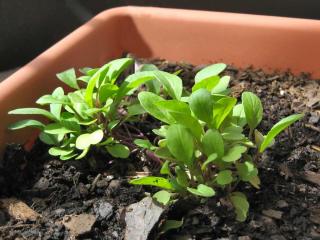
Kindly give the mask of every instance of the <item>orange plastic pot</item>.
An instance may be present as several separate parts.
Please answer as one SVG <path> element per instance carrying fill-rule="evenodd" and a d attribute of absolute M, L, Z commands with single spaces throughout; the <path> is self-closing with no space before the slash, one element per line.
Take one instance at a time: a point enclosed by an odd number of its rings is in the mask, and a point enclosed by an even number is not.
<path fill-rule="evenodd" d="M 123 7 L 104 11 L 46 51 L 0 84 L 0 157 L 7 142 L 24 143 L 34 135 L 31 130 L 13 131 L 6 130 L 8 125 L 21 117 L 7 115 L 8 111 L 15 108 L 32 106 L 38 97 L 53 90 L 59 83 L 55 77 L 56 73 L 71 67 L 99 66 L 111 59 L 119 57 L 125 52 L 130 52 L 140 57 L 153 58 L 163 58 L 173 61 L 184 61 L 196 64 L 204 64 L 220 61 L 242 67 L 250 65 L 268 70 L 272 69 L 284 70 L 291 69 L 295 74 L 303 71 L 312 73 L 314 78 L 320 77 L 320 21 L 266 16 L 213 12 L 142 7 Z"/>

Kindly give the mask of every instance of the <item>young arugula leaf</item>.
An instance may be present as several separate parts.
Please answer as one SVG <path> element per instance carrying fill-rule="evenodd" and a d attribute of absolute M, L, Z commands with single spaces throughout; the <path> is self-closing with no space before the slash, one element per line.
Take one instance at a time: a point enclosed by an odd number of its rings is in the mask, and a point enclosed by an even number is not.
<path fill-rule="evenodd" d="M 159 191 L 153 195 L 153 197 L 156 201 L 165 206 L 167 206 L 169 203 L 171 198 L 171 194 L 168 191 L 162 190 L 160 191 Z"/>
<path fill-rule="evenodd" d="M 236 103 L 237 100 L 235 98 L 229 97 L 224 96 L 215 103 L 214 102 L 213 111 L 213 127 L 218 130 L 223 122 L 232 111 L 233 108 Z"/>
<path fill-rule="evenodd" d="M 156 94 L 148 92 L 141 92 L 140 94 L 139 92 L 138 98 L 142 107 L 151 115 L 156 118 L 166 123 L 174 123 L 175 121 L 171 115 L 167 112 L 169 111 L 164 110 L 156 105 L 157 102 L 163 101 L 165 100 L 161 97 L 156 95 Z"/>
<path fill-rule="evenodd" d="M 245 114 L 243 104 L 238 104 L 234 106 L 232 116 L 233 120 L 231 121 L 236 125 L 237 125 L 241 127 L 244 127 L 247 123 Z"/>
<path fill-rule="evenodd" d="M 218 155 L 215 153 L 213 153 L 209 155 L 206 161 L 202 164 L 201 169 L 202 171 L 206 171 L 205 170 L 209 164 L 213 162 L 217 159 Z"/>
<path fill-rule="evenodd" d="M 192 111 L 196 116 L 199 119 L 209 124 L 212 122 L 213 101 L 211 97 L 211 95 L 207 90 L 203 89 L 199 89 L 198 91 L 192 93 L 189 99 L 189 104 Z"/>
<path fill-rule="evenodd" d="M 179 166 L 176 166 L 175 169 L 177 183 L 185 188 L 189 186 L 189 178 L 185 171 L 185 169 L 183 169 Z"/>
<path fill-rule="evenodd" d="M 95 145 L 101 142 L 103 138 L 103 130 L 99 129 L 91 133 L 86 133 L 78 136 L 76 140 L 76 148 L 82 150 L 86 149 L 87 148 L 91 146 L 89 145 Z"/>
<path fill-rule="evenodd" d="M 202 127 L 199 122 L 196 118 L 192 116 L 189 106 L 185 103 L 181 101 L 175 100 L 167 100 L 165 101 L 160 101 L 156 103 L 157 107 L 158 107 L 164 111 L 167 111 L 170 116 L 174 118 L 175 122 L 176 122 L 187 127 L 191 132 L 197 139 L 201 139 L 200 138 L 203 132 Z"/>
<path fill-rule="evenodd" d="M 241 222 L 245 221 L 246 220 L 249 208 L 249 204 L 246 197 L 243 193 L 239 192 L 233 192 L 230 197 L 231 202 L 233 205 L 235 209 L 237 215 L 236 219 Z"/>
<path fill-rule="evenodd" d="M 203 184 L 199 184 L 196 189 L 194 188 L 192 188 L 188 187 L 187 190 L 191 193 L 195 195 L 197 195 L 203 197 L 207 197 L 207 198 L 211 197 L 215 195 L 215 193 L 214 189 L 208 186 Z"/>
<path fill-rule="evenodd" d="M 231 147 L 227 152 L 222 158 L 223 161 L 228 162 L 234 162 L 241 158 L 241 156 L 245 151 L 246 153 L 247 148 L 244 146 L 238 145 L 234 145 L 236 146 Z"/>
<path fill-rule="evenodd" d="M 262 120 L 263 110 L 262 104 L 259 98 L 254 94 L 250 92 L 243 92 L 242 95 L 242 106 L 243 104 L 246 120 L 249 126 L 252 131 L 256 128 L 261 121 Z"/>
<path fill-rule="evenodd" d="M 176 75 L 161 71 L 154 71 L 154 74 L 157 79 L 158 80 L 163 84 L 164 88 L 173 99 L 175 99 L 180 100 L 182 93 L 182 80 L 177 76 Z"/>
<path fill-rule="evenodd" d="M 210 92 L 211 92 L 213 88 L 214 88 L 219 84 L 220 78 L 219 76 L 214 76 L 207 78 L 200 81 L 195 84 L 192 88 L 192 92 L 194 92 L 200 89 L 205 89 Z"/>
<path fill-rule="evenodd" d="M 169 231 L 169 230 L 176 229 L 180 228 L 183 224 L 183 220 L 179 221 L 175 220 L 166 220 L 164 224 L 162 225 L 160 230 L 160 234 L 163 234 Z"/>
<path fill-rule="evenodd" d="M 68 155 L 72 153 L 73 153 L 73 149 L 65 149 L 57 147 L 51 147 L 49 150 L 49 154 L 53 156 L 63 156 Z"/>
<path fill-rule="evenodd" d="M 106 148 L 109 153 L 114 157 L 119 158 L 128 158 L 130 154 L 130 151 L 128 147 L 122 144 L 116 143 L 118 144 L 111 145 L 107 145 Z"/>
<path fill-rule="evenodd" d="M 203 137 L 202 141 L 202 145 L 204 153 L 208 156 L 209 156 L 214 153 L 216 153 L 218 158 L 222 158 L 224 155 L 224 142 L 221 135 L 217 130 L 213 129 L 209 129 L 205 134 Z"/>
<path fill-rule="evenodd" d="M 236 164 L 237 171 L 241 180 L 244 181 L 249 181 L 254 177 L 258 175 L 258 171 L 257 169 L 252 162 L 248 161 L 243 162 L 245 163 L 240 163 Z"/>
<path fill-rule="evenodd" d="M 121 59 L 116 59 L 110 62 L 109 63 L 109 68 L 106 74 L 107 79 L 109 79 L 111 84 L 114 84 L 117 79 L 122 72 L 131 65 L 133 64 L 134 60 L 131 58 L 119 58 Z"/>
<path fill-rule="evenodd" d="M 144 149 L 155 150 L 156 147 L 154 146 L 153 145 L 149 140 L 145 139 L 135 139 L 134 141 L 134 145 L 135 144 L 140 147 Z"/>
<path fill-rule="evenodd" d="M 188 130 L 187 128 L 182 125 L 177 124 L 173 124 L 168 128 L 166 136 L 167 140 L 167 146 L 171 154 L 181 163 L 185 164 L 192 167 L 193 161 L 194 145 L 193 138 L 191 134 Z"/>
<path fill-rule="evenodd" d="M 62 108 L 62 104 L 50 104 L 50 111 L 55 118 L 59 120 L 60 118 Z M 52 96 L 57 97 L 62 96 L 64 95 L 64 91 L 63 88 L 59 87 L 57 88 L 52 92 Z"/>
<path fill-rule="evenodd" d="M 218 63 L 206 67 L 201 70 L 196 74 L 195 79 L 195 83 L 197 83 L 205 79 L 215 76 L 219 75 L 222 72 L 226 69 L 227 65 L 223 63 Z"/>
<path fill-rule="evenodd" d="M 173 187 L 171 183 L 168 179 L 160 177 L 156 177 L 148 176 L 149 177 L 144 177 L 136 179 L 131 180 L 130 183 L 136 185 L 147 185 L 154 186 L 169 190 L 173 190 Z"/>
<path fill-rule="evenodd" d="M 48 118 L 49 119 L 54 121 L 55 120 L 56 120 L 55 116 L 53 114 L 46 110 L 38 108 L 20 108 L 8 112 L 8 114 L 12 114 L 29 115 L 41 115 Z"/>
<path fill-rule="evenodd" d="M 22 120 L 9 125 L 8 128 L 8 129 L 12 130 L 23 129 L 21 128 L 32 127 L 37 128 L 41 130 L 43 130 L 45 127 L 46 126 L 42 123 L 36 120 L 26 119 L 28 120 Z"/>
<path fill-rule="evenodd" d="M 262 152 L 266 149 L 275 137 L 285 129 L 295 122 L 301 119 L 304 115 L 305 114 L 295 114 L 290 116 L 289 116 L 281 120 L 271 128 L 271 129 L 268 133 L 263 141 L 260 146 L 259 151 Z"/>
<path fill-rule="evenodd" d="M 146 82 L 146 84 L 148 91 L 157 94 L 159 94 L 161 89 L 161 84 L 156 78 L 150 81 Z M 159 69 L 153 64 L 143 64 L 139 70 L 140 71 L 156 71 Z"/>
<path fill-rule="evenodd" d="M 223 76 L 218 83 L 218 84 L 211 89 L 211 94 L 227 94 L 229 93 L 228 88 L 230 80 L 230 76 Z"/>
<path fill-rule="evenodd" d="M 171 174 L 169 164 L 170 163 L 167 159 L 163 164 L 160 170 L 160 174 L 166 175 L 170 175 Z"/>
<path fill-rule="evenodd" d="M 75 72 L 76 71 L 72 68 L 70 69 L 69 69 L 60 73 L 56 74 L 57 78 L 66 84 L 70 87 L 75 89 L 79 89 L 79 87 L 77 83 L 77 78 Z"/>
<path fill-rule="evenodd" d="M 233 171 L 228 170 L 224 170 L 219 172 L 216 178 L 217 183 L 220 185 L 225 185 L 229 184 L 233 181 L 232 172 Z"/>

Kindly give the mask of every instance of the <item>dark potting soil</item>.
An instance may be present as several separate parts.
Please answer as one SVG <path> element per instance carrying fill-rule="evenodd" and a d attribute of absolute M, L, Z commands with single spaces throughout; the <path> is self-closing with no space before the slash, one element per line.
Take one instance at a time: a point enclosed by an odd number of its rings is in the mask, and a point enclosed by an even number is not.
<path fill-rule="evenodd" d="M 149 239 L 221 239 L 249 240 L 254 239 L 269 240 L 298 239 L 303 240 L 320 238 L 320 81 L 311 81 L 306 73 L 296 77 L 289 73 L 277 73 L 267 74 L 262 71 L 249 68 L 242 70 L 230 67 L 223 73 L 232 76 L 231 86 L 233 96 L 239 98 L 243 91 L 251 91 L 257 94 L 262 100 L 264 108 L 264 118 L 259 130 L 265 133 L 280 119 L 293 113 L 305 112 L 304 119 L 296 123 L 277 138 L 275 145 L 261 156 L 259 170 L 261 181 L 261 189 L 257 190 L 243 183 L 239 188 L 247 194 L 250 205 L 250 212 L 247 220 L 243 223 L 236 222 L 233 210 L 223 198 L 213 198 L 204 204 L 198 205 L 183 199 L 164 214 L 163 219 L 184 220 L 183 226 L 177 230 L 172 230 L 159 237 L 156 226 Z M 129 159 L 114 159 L 107 155 L 96 154 L 96 159 L 88 161 L 70 161 L 64 162 L 48 157 L 47 147 L 38 142 L 29 154 L 18 145 L 9 145 L 4 158 L 0 165 L 0 187 L 1 199 L 16 198 L 22 201 L 41 216 L 36 220 L 20 218 L 20 220 L 15 219 L 0 206 L 0 239 L 67 239 L 72 235 L 79 239 L 123 239 L 125 226 L 123 214 L 125 207 L 140 200 L 153 189 L 129 185 L 127 181 L 128 177 L 146 172 L 157 171 L 158 165 L 139 151 L 135 151 Z M 190 84 L 195 74 L 202 66 L 195 67 L 184 63 L 170 63 L 160 60 L 152 60 L 160 69 L 172 72 L 182 69 L 180 75 L 186 85 Z M 95 218 L 92 220 L 84 219 L 92 225 L 88 230 L 82 227 L 80 233 L 70 232 L 67 222 L 72 223 L 72 216 L 86 214 Z M 149 118 L 134 127 L 140 128 L 151 140 L 154 136 L 148 134 L 157 122 Z"/>

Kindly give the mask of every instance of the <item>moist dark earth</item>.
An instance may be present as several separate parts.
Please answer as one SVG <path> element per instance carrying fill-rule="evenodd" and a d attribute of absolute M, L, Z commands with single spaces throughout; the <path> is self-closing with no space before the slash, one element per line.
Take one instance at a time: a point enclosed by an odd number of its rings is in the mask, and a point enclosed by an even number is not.
<path fill-rule="evenodd" d="M 320 239 L 320 86 L 319 81 L 311 81 L 307 73 L 295 76 L 289 72 L 268 74 L 254 68 L 240 69 L 230 66 L 223 74 L 232 76 L 231 85 L 232 95 L 239 99 L 243 91 L 252 91 L 261 98 L 264 108 L 264 117 L 259 130 L 265 134 L 279 119 L 294 113 L 305 113 L 304 119 L 296 123 L 278 137 L 274 146 L 263 154 L 259 162 L 259 175 L 261 179 L 261 187 L 259 191 L 247 185 L 240 185 L 241 190 L 247 194 L 250 205 L 250 212 L 247 220 L 243 223 L 236 222 L 233 210 L 223 197 L 212 198 L 204 204 L 198 204 L 187 199 L 179 202 L 166 211 L 162 219 L 184 220 L 183 226 L 177 230 L 172 230 L 160 236 L 158 229 L 163 220 L 155 227 L 148 239 L 235 239 L 244 240 L 257 239 L 274 240 L 297 239 L 301 240 Z M 47 147 L 37 141 L 31 152 L 24 151 L 22 147 L 14 144 L 8 145 L 4 159 L 0 165 L 0 191 L 2 202 L 0 210 L 0 239 L 124 239 L 125 224 L 123 215 L 127 206 L 139 201 L 155 189 L 129 185 L 128 178 L 146 172 L 156 172 L 159 166 L 137 149 L 128 160 L 114 159 L 110 156 L 99 152 L 86 161 L 61 161 L 48 156 Z M 152 62 L 162 70 L 170 72 L 181 70 L 180 77 L 184 80 L 184 84 L 191 87 L 195 73 L 204 66 L 194 66 L 184 63 L 169 63 L 163 60 L 140 60 L 140 62 Z M 5 203 L 13 199 L 19 199 L 33 209 L 37 219 L 14 219 L 4 207 Z M 75 236 L 65 224 L 74 216 L 82 214 L 94 217 L 91 228 Z M 134 126 L 139 128 L 152 139 L 151 130 L 158 123 L 147 117 L 143 122 Z"/>

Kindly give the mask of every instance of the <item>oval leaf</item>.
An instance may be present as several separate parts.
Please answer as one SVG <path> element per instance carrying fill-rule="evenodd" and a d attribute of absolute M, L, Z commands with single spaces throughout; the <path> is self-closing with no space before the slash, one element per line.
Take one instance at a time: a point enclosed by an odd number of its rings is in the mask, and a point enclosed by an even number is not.
<path fill-rule="evenodd" d="M 187 190 L 191 193 L 195 195 L 197 195 L 203 197 L 211 197 L 215 195 L 215 192 L 213 188 L 212 190 L 212 188 L 208 186 L 203 184 L 199 184 L 197 187 L 197 189 L 191 188 L 188 187 Z"/>
<path fill-rule="evenodd" d="M 220 171 L 217 176 L 216 179 L 217 183 L 220 185 L 225 185 L 229 184 L 233 181 L 232 172 L 233 171 L 227 170 L 223 170 L 225 171 Z"/>
<path fill-rule="evenodd" d="M 153 195 L 153 197 L 155 200 L 161 204 L 165 205 L 165 206 L 169 204 L 171 196 L 171 195 L 168 191 L 162 190 L 160 191 L 159 191 Z"/>
<path fill-rule="evenodd" d="M 192 167 L 193 159 L 194 145 L 193 138 L 191 134 L 187 129 L 187 128 L 183 126 L 178 124 L 173 124 L 175 125 L 172 125 L 168 128 L 166 137 L 167 139 L 167 146 L 172 155 L 180 162 L 185 164 Z"/>
<path fill-rule="evenodd" d="M 130 151 L 128 147 L 122 144 L 113 144 L 115 145 L 110 145 L 106 146 L 106 147 L 108 151 L 113 157 L 120 158 L 128 158 L 130 154 Z"/>
<path fill-rule="evenodd" d="M 170 190 L 173 190 L 173 187 L 169 180 L 165 178 L 159 177 L 147 176 L 149 177 L 143 177 L 138 179 L 134 179 L 130 181 L 131 184 L 138 185 L 147 185 L 154 186 Z"/>
<path fill-rule="evenodd" d="M 223 156 L 222 160 L 226 162 L 234 162 L 239 159 L 240 159 L 242 155 L 247 149 L 245 146 L 237 145 L 229 149 L 225 156 Z"/>
<path fill-rule="evenodd" d="M 210 77 L 216 76 L 220 74 L 220 73 L 224 71 L 227 66 L 226 64 L 222 63 L 218 63 L 206 67 L 201 70 L 196 74 L 195 79 L 195 83 L 197 83 L 201 81 Z"/>
<path fill-rule="evenodd" d="M 261 121 L 262 119 L 263 113 L 263 109 L 262 104 L 258 96 L 250 92 L 243 92 L 242 95 L 242 102 L 244 109 L 246 120 L 249 126 L 252 130 L 256 128 Z"/>
<path fill-rule="evenodd" d="M 212 120 L 213 102 L 211 95 L 206 89 L 200 89 L 197 91 L 192 93 L 189 99 L 189 104 L 192 111 L 196 116 L 199 119 L 209 124 L 210 124 Z"/>

